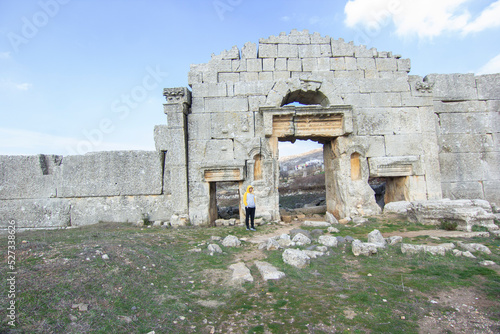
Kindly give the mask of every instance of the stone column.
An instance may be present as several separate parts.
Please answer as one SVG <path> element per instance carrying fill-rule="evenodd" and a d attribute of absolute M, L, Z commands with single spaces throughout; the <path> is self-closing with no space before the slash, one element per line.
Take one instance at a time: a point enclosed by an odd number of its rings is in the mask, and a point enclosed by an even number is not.
<path fill-rule="evenodd" d="M 168 187 L 172 194 L 172 206 L 173 214 L 180 215 L 189 215 L 188 196 L 188 171 L 187 156 L 188 152 L 187 137 L 187 116 L 191 103 L 191 93 L 186 87 L 178 87 L 176 88 L 164 88 L 164 95 L 167 101 L 164 105 L 164 111 L 167 116 L 167 130 L 166 137 L 167 145 L 165 155 L 165 170 L 170 174 Z"/>

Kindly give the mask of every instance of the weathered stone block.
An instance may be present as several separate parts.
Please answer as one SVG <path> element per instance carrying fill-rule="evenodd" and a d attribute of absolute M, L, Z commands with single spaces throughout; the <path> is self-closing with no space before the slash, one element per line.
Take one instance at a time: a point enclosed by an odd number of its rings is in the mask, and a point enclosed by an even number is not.
<path fill-rule="evenodd" d="M 274 83 L 273 81 L 255 81 L 253 82 L 236 82 L 234 85 L 234 94 L 237 96 L 242 96 L 263 95 L 267 95 L 273 87 Z"/>
<path fill-rule="evenodd" d="M 278 55 L 278 45 L 276 44 L 260 44 L 259 46 L 258 53 L 258 57 L 261 58 L 276 58 Z"/>
<path fill-rule="evenodd" d="M 418 108 L 372 108 L 360 110 L 356 117 L 356 122 L 358 135 L 373 135 L 400 134 L 421 133 L 422 131 L 421 122 Z"/>
<path fill-rule="evenodd" d="M 338 57 L 334 58 L 330 58 L 330 69 L 334 71 L 339 70 L 346 70 L 345 58 L 343 57 Z"/>
<path fill-rule="evenodd" d="M 298 46 L 294 44 L 278 44 L 278 57 L 291 58 L 297 58 L 298 56 Z"/>
<path fill-rule="evenodd" d="M 192 97 L 223 97 L 227 96 L 227 87 L 226 83 L 196 83 L 192 85 Z M 222 72 L 218 75 L 221 76 Z M 239 79 L 239 75 L 237 74 L 237 75 Z"/>
<path fill-rule="evenodd" d="M 248 42 L 243 45 L 241 52 L 241 58 L 244 59 L 248 59 L 257 58 L 257 45 L 254 43 Z"/>
<path fill-rule="evenodd" d="M 286 80 L 290 79 L 291 75 L 291 72 L 287 71 L 274 71 L 274 75 L 273 77 L 275 81 L 282 80 Z"/>
<path fill-rule="evenodd" d="M 79 226 L 95 224 L 99 222 L 135 222 L 145 217 L 151 221 L 158 220 L 168 220 L 172 214 L 170 200 L 168 196 L 158 195 L 156 196 L 119 196 L 109 197 L 79 198 L 71 199 L 71 226 Z"/>
<path fill-rule="evenodd" d="M 363 93 L 388 92 L 409 92 L 410 88 L 409 84 L 406 78 L 388 79 L 374 78 L 376 79 L 365 79 L 359 81 L 360 88 L 360 92 Z"/>
<path fill-rule="evenodd" d="M 322 56 L 321 47 L 319 44 L 310 44 L 306 45 L 299 45 L 298 48 L 299 54 L 299 58 L 313 58 L 320 57 Z"/>
<path fill-rule="evenodd" d="M 377 58 L 375 59 L 376 65 L 376 67 L 378 71 L 396 71 L 398 70 L 397 61 L 395 58 Z"/>
<path fill-rule="evenodd" d="M 285 58 L 276 58 L 275 61 L 275 70 L 278 71 L 286 71 L 287 69 L 287 59 Z"/>
<path fill-rule="evenodd" d="M 35 155 L 31 156 L 0 156 L 0 199 L 42 198 L 57 197 L 57 189 L 59 182 L 61 166 L 63 160 L 63 156 L 49 155 Z"/>
<path fill-rule="evenodd" d="M 423 174 L 423 170 L 421 166 L 421 162 L 418 156 L 401 156 L 397 157 L 377 157 L 369 158 L 368 161 L 370 172 L 370 177 L 393 177 L 402 176 L 421 175 Z"/>
<path fill-rule="evenodd" d="M 7 228 L 11 220 L 15 221 L 16 228 L 57 228 L 71 226 L 70 211 L 70 201 L 66 199 L 46 198 L 44 199 L 24 199 L 0 200 L 0 228 Z"/>
<path fill-rule="evenodd" d="M 293 59 L 293 58 L 287 60 L 287 70 L 290 71 L 298 71 L 296 72 L 302 71 L 302 61 L 299 59 Z"/>
<path fill-rule="evenodd" d="M 489 111 L 487 101 L 470 101 L 450 102 L 434 101 L 434 110 L 438 113 L 464 113 L 481 112 L 485 112 Z"/>
<path fill-rule="evenodd" d="M 307 30 L 299 31 L 295 30 L 292 30 L 288 37 L 289 43 L 292 44 L 308 44 L 311 42 L 309 33 Z"/>
<path fill-rule="evenodd" d="M 267 58 L 263 59 L 263 71 L 274 71 L 275 69 L 275 58 Z"/>
<path fill-rule="evenodd" d="M 357 71 L 357 62 L 356 58 L 352 57 L 346 57 L 344 58 L 345 64 L 345 70 L 348 71 Z"/>
<path fill-rule="evenodd" d="M 386 135 L 385 140 L 386 156 L 395 156 L 418 155 L 424 155 L 422 144 L 424 134 L 405 134 L 403 135 Z"/>
<path fill-rule="evenodd" d="M 463 182 L 482 181 L 486 179 L 485 174 L 487 167 L 486 161 L 481 153 L 439 153 L 439 162 L 441 169 L 441 178 L 442 182 Z"/>
<path fill-rule="evenodd" d="M 497 129 L 500 122 L 500 115 L 497 113 L 486 113 L 479 112 L 475 113 L 443 113 L 439 114 L 440 130 L 442 134 L 479 134 L 500 132 Z"/>
<path fill-rule="evenodd" d="M 62 171 L 62 181 L 58 191 L 58 197 L 116 196 L 121 195 L 135 195 L 160 194 L 162 190 L 162 168 L 159 155 L 156 151 L 119 151 L 115 152 L 106 152 L 90 153 L 80 156 L 65 156 Z"/>
<path fill-rule="evenodd" d="M 218 82 L 238 82 L 240 79 L 240 74 L 238 73 L 227 73 L 221 72 L 223 73 L 218 73 Z"/>
<path fill-rule="evenodd" d="M 476 77 L 477 88 L 478 92 L 478 98 L 481 100 L 486 100 L 490 99 L 495 100 L 500 100 L 500 73 L 495 74 L 481 75 Z"/>
<path fill-rule="evenodd" d="M 371 98 L 371 102 L 372 106 L 377 107 L 384 107 L 382 106 L 395 107 L 402 106 L 402 102 L 401 95 L 400 93 L 392 93 L 386 92 L 388 93 L 374 93 L 370 94 Z"/>
<path fill-rule="evenodd" d="M 443 195 L 444 198 L 448 198 L 452 200 L 474 198 L 484 198 L 485 196 L 483 189 L 482 183 L 479 181 L 473 181 L 471 182 L 442 182 L 441 186 Z"/>
<path fill-rule="evenodd" d="M 242 59 L 238 60 L 233 60 L 232 63 L 232 72 L 243 72 L 247 71 L 247 63 L 246 59 Z"/>
<path fill-rule="evenodd" d="M 473 100 L 477 99 L 476 81 L 473 74 L 430 74 L 423 78 L 433 85 L 433 90 L 434 98 L 445 101 L 462 100 Z"/>
<path fill-rule="evenodd" d="M 272 82 L 273 80 L 273 72 L 269 72 L 271 71 L 267 72 L 259 72 L 259 81 L 268 81 Z"/>
<path fill-rule="evenodd" d="M 376 59 L 370 58 L 358 58 L 357 61 L 357 69 L 366 70 L 374 70 L 376 69 L 375 60 Z"/>
<path fill-rule="evenodd" d="M 411 69 L 411 63 L 410 59 L 397 59 L 397 70 L 403 72 L 409 73 Z"/>
<path fill-rule="evenodd" d="M 229 112 L 225 113 L 215 113 L 211 114 L 211 134 L 213 138 L 227 138 L 246 137 L 253 136 L 254 130 L 253 123 L 253 113 L 235 112 Z"/>
<path fill-rule="evenodd" d="M 206 149 L 207 154 L 205 155 L 207 163 L 216 163 L 222 161 L 230 161 L 234 159 L 234 147 L 233 140 L 229 139 L 212 139 L 207 142 Z"/>
<path fill-rule="evenodd" d="M 335 57 L 350 57 L 354 56 L 354 46 L 353 42 L 347 43 L 346 44 L 342 38 L 340 38 L 336 40 L 332 38 L 331 40 L 332 56 Z"/>
<path fill-rule="evenodd" d="M 241 80 L 242 81 L 247 82 L 251 81 L 255 81 L 259 80 L 258 72 L 242 72 L 240 76 Z"/>
<path fill-rule="evenodd" d="M 425 96 L 413 96 L 413 94 L 409 92 L 402 92 L 401 95 L 402 100 L 402 104 L 403 106 L 414 107 L 429 106 L 433 106 L 434 102 L 431 96 L 423 97 Z"/>
<path fill-rule="evenodd" d="M 477 153 L 498 150 L 499 146 L 498 139 L 495 143 L 494 137 L 490 134 L 444 134 L 439 137 L 438 141 L 441 152 L 448 153 Z"/>
<path fill-rule="evenodd" d="M 355 46 L 354 49 L 354 56 L 359 59 L 360 58 L 374 58 L 378 53 L 375 48 L 370 49 L 366 49 L 366 47 L 361 45 L 362 46 Z"/>
<path fill-rule="evenodd" d="M 205 98 L 205 112 L 213 112 L 244 111 L 248 111 L 248 99 L 245 97 L 229 97 L 225 98 Z"/>
<path fill-rule="evenodd" d="M 494 203 L 496 204 L 500 203 L 500 180 L 496 179 L 496 180 L 492 179 L 494 180 L 483 181 L 484 193 L 484 199 L 488 200 L 490 203 Z M 500 173 L 497 173 L 497 175 L 500 175 Z"/>
<path fill-rule="evenodd" d="M 302 59 L 302 67 L 303 71 L 314 71 L 318 70 L 318 59 L 316 58 L 306 58 Z"/>
<path fill-rule="evenodd" d="M 334 74 L 335 78 L 348 78 L 363 79 L 364 77 L 364 71 L 362 70 L 349 70 L 347 71 L 335 71 Z"/>

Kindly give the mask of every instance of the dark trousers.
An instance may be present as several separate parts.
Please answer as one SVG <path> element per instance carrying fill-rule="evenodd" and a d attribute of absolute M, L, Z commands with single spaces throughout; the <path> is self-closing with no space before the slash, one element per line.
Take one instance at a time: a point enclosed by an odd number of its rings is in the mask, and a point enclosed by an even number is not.
<path fill-rule="evenodd" d="M 249 225 L 249 217 L 251 221 L 251 228 L 255 228 L 254 227 L 254 223 L 255 211 L 255 206 L 254 208 L 246 207 L 246 216 L 245 223 L 247 228 L 250 228 Z"/>

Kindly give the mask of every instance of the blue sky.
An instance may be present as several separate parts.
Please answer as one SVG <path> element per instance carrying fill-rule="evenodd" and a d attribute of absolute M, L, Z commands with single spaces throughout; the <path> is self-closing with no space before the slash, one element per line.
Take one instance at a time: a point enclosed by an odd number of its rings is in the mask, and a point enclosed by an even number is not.
<path fill-rule="evenodd" d="M 194 0 L 190 1 L 146 0 L 0 0 L 0 154 L 80 154 L 91 151 L 141 149 L 154 151 L 153 126 L 167 122 L 163 110 L 162 88 L 187 86 L 188 65 L 208 62 L 212 53 L 217 54 L 236 45 L 240 48 L 248 41 L 258 43 L 258 39 L 297 29 L 306 30 L 376 48 L 380 51 L 390 51 L 412 61 L 411 74 L 424 76 L 431 73 L 500 73 L 500 0 L 372 0 L 328 1 Z M 281 155 L 288 155 L 287 144 L 280 148 Z"/>

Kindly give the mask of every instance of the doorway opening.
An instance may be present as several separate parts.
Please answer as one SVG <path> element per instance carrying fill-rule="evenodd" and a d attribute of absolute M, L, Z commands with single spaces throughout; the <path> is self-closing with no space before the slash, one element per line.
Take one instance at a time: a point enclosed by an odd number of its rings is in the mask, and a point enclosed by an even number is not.
<path fill-rule="evenodd" d="M 239 182 L 234 181 L 224 181 L 220 182 L 210 182 L 210 197 L 211 201 L 210 206 L 210 221 L 215 227 L 215 220 L 220 219 L 239 219 L 240 203 L 240 189 Z"/>
<path fill-rule="evenodd" d="M 407 201 L 409 197 L 407 193 L 407 189 L 406 185 L 407 177 L 403 176 L 404 177 L 382 177 L 370 178 L 369 181 L 370 187 L 374 190 L 376 203 L 383 209 L 386 204 L 391 202 L 402 201 Z"/>
<path fill-rule="evenodd" d="M 325 171 L 323 159 L 323 144 L 310 140 L 295 140 L 294 142 L 288 141 L 280 141 L 278 145 L 280 172 L 278 192 L 279 196 L 280 212 L 282 217 L 289 217 L 299 214 L 304 214 L 310 216 L 317 214 L 324 214 L 326 211 L 326 202 Z"/>

